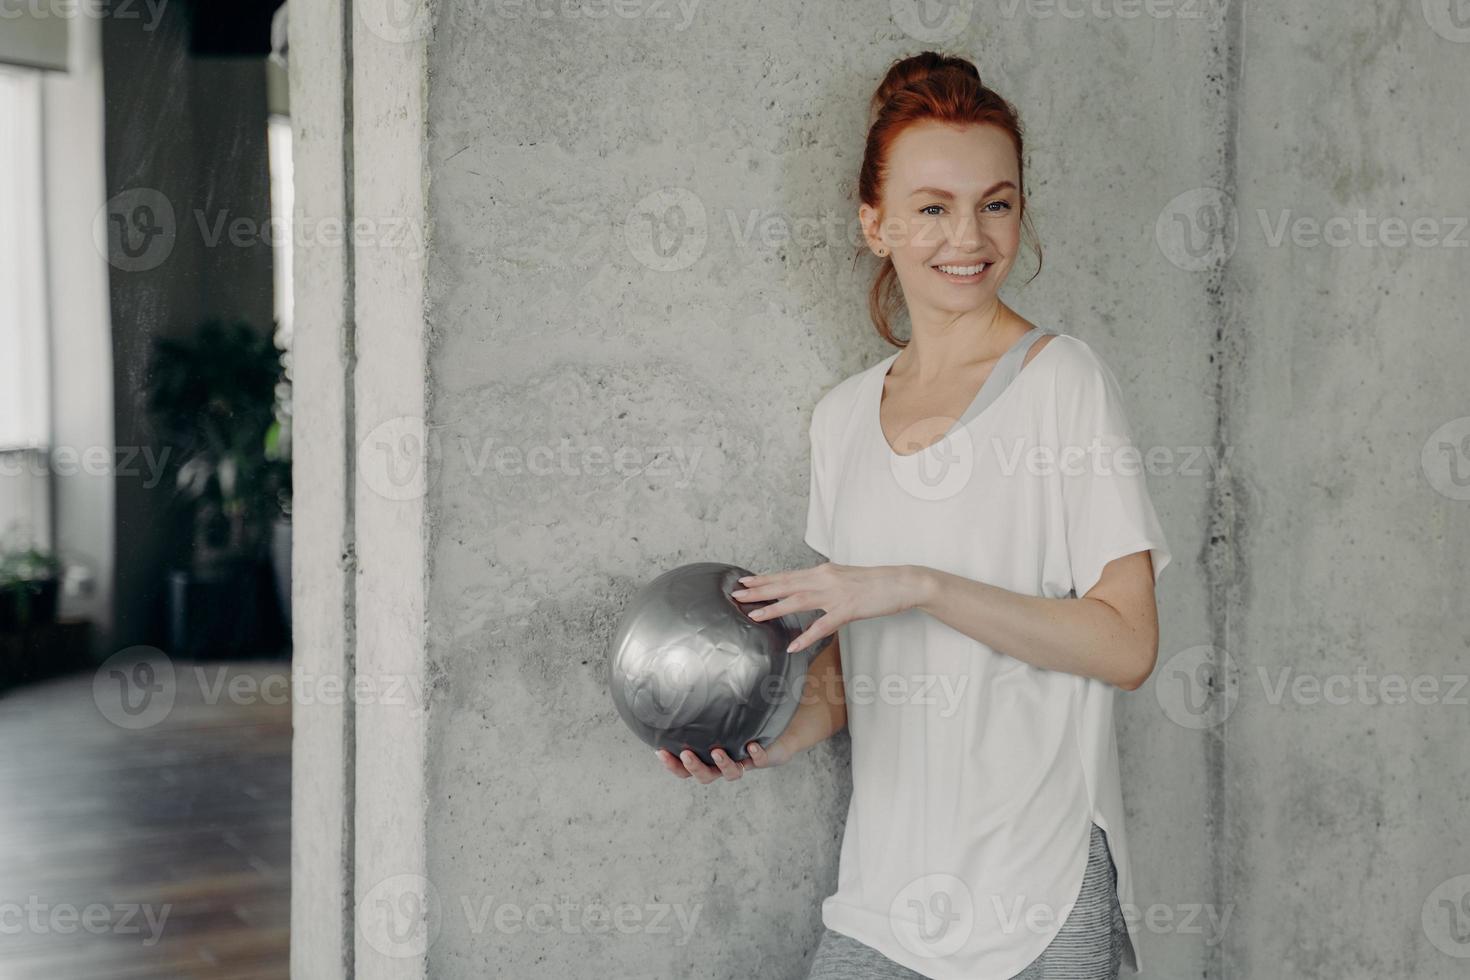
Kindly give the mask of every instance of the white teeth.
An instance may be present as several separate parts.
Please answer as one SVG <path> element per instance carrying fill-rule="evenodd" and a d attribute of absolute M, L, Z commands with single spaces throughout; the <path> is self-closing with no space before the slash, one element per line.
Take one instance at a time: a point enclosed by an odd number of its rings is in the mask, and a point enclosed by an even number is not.
<path fill-rule="evenodd" d="M 971 276 L 979 273 L 988 266 L 988 262 L 972 266 L 953 266 L 943 265 L 936 267 L 947 273 L 958 276 Z"/>

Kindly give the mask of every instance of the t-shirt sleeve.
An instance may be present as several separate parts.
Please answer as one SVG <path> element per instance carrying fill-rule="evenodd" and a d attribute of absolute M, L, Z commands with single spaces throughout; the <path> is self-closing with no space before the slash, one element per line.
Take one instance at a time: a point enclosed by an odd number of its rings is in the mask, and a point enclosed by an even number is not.
<path fill-rule="evenodd" d="M 1059 451 L 1065 542 L 1076 596 L 1084 596 L 1096 585 L 1109 561 L 1143 550 L 1150 550 L 1155 586 L 1171 555 L 1147 488 L 1143 456 L 1136 446 L 1116 378 L 1104 362 L 1089 349 L 1076 361 L 1076 369 L 1059 372 L 1057 392 Z"/>
<path fill-rule="evenodd" d="M 830 560 L 831 552 L 831 533 L 832 497 L 827 457 L 830 451 L 821 425 L 822 407 L 820 402 L 814 410 L 809 428 L 810 458 L 810 485 L 807 518 L 804 541 L 814 550 Z"/>

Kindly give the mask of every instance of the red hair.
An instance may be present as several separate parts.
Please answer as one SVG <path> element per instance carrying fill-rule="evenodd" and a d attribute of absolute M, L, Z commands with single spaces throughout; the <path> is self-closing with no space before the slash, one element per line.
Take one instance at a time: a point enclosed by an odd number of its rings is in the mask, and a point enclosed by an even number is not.
<path fill-rule="evenodd" d="M 963 58 L 928 51 L 894 62 L 872 97 L 866 147 L 858 183 L 860 202 L 876 209 L 880 206 L 890 150 L 897 137 L 911 125 L 924 121 L 935 121 L 952 125 L 985 124 L 999 126 L 1013 140 L 1018 162 L 1018 186 L 1022 226 L 1039 258 L 1036 274 L 1040 273 L 1041 247 L 1030 221 L 1024 189 L 1023 132 L 1018 113 L 1008 101 L 983 84 L 975 64 Z M 892 258 L 885 258 L 869 292 L 869 313 L 880 336 L 898 348 L 908 344 L 892 335 L 891 316 L 901 305 L 901 292 Z"/>

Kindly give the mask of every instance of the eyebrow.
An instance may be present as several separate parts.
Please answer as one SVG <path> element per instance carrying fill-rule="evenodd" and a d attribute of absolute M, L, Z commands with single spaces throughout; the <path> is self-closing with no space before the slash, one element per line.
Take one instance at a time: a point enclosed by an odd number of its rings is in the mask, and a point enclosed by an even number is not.
<path fill-rule="evenodd" d="M 937 196 L 952 200 L 954 195 L 950 192 L 940 188 L 926 186 L 916 189 L 910 193 L 909 197 L 925 195 Z M 986 190 L 979 196 L 988 197 L 1007 187 L 1016 189 L 1015 183 L 1004 179 Z"/>

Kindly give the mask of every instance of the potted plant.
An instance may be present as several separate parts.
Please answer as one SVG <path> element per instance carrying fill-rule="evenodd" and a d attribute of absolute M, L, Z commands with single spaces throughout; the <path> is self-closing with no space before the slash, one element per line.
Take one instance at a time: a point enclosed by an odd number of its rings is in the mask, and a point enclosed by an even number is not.
<path fill-rule="evenodd" d="M 262 582 L 270 573 L 266 562 L 271 521 L 279 511 L 279 494 L 290 483 L 290 463 L 267 452 L 268 435 L 276 424 L 276 390 L 284 375 L 284 363 L 271 338 L 247 323 L 210 321 L 201 325 L 192 339 L 157 339 L 147 384 L 148 408 L 158 436 L 171 450 L 168 466 L 173 470 L 177 504 L 188 508 L 192 539 L 190 567 L 170 572 L 169 603 L 170 641 L 176 656 L 232 656 L 273 646 L 278 640 L 266 619 L 276 611 Z"/>
<path fill-rule="evenodd" d="M 32 546 L 17 549 L 8 549 L 0 553 L 0 633 L 24 632 L 36 626 L 55 622 L 62 564 L 52 553 Z"/>

